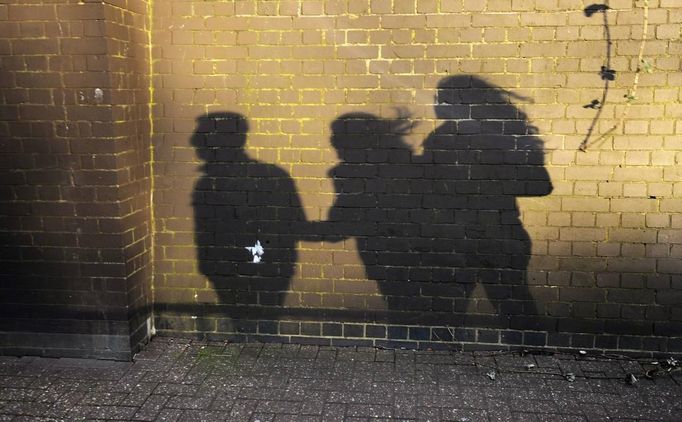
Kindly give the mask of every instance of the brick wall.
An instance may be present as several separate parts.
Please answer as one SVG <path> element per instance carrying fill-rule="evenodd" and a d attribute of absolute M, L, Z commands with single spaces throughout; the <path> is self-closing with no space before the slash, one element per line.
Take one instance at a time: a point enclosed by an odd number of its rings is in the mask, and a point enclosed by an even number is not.
<path fill-rule="evenodd" d="M 48 0 L 0 4 L 0 146 L 0 232 L 2 292 L 2 352 L 128 357 L 148 335 L 151 300 L 151 236 L 153 231 L 155 326 L 160 333 L 250 340 L 414 347 L 505 347 L 518 345 L 670 352 L 682 350 L 681 218 L 680 33 L 682 6 L 673 0 L 649 0 L 644 63 L 638 60 L 643 38 L 645 1 L 610 0 L 608 9 L 576 0 L 534 1 L 518 0 L 157 1 L 53 2 Z M 263 257 L 245 248 L 263 246 Z"/>
<path fill-rule="evenodd" d="M 680 350 L 682 286 L 680 276 L 681 196 L 680 55 L 681 4 L 672 0 L 651 0 L 644 56 L 652 73 L 640 72 L 636 99 L 628 106 L 626 96 L 633 85 L 642 36 L 644 2 L 612 0 L 606 13 L 581 1 L 481 0 L 354 0 L 346 1 L 157 1 L 153 7 L 155 204 L 156 226 L 156 326 L 161 332 L 314 343 L 426 346 L 484 343 L 486 347 L 518 344 L 607 349 Z M 263 263 L 254 264 L 248 250 L 259 239 L 264 247 Z M 625 123 L 600 140 L 617 121 L 627 107 Z M 579 148 L 591 130 L 585 153 Z"/>
<path fill-rule="evenodd" d="M 1 353 L 129 358 L 149 334 L 147 330 L 151 276 L 150 267 L 150 204 L 149 95 L 147 3 L 143 2 L 11 1 L 0 6 L 0 179 L 0 304 L 0 349 Z"/>

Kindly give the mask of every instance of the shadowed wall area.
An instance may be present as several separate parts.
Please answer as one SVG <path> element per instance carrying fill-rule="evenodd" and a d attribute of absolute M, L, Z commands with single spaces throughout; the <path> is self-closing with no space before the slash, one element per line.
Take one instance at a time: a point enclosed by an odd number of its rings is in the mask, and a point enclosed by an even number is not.
<path fill-rule="evenodd" d="M 213 113 L 199 118 L 192 143 L 196 148 L 198 157 L 204 161 L 203 174 L 196 184 L 192 198 L 195 220 L 195 231 L 199 269 L 209 279 L 226 316 L 237 318 L 277 319 L 297 263 L 297 234 L 305 229 L 301 224 L 305 220 L 300 199 L 292 179 L 286 172 L 275 165 L 260 162 L 249 157 L 245 149 L 248 132 L 248 121 L 237 113 Z M 264 258 L 258 253 L 251 253 L 248 248 L 256 246 L 257 242 L 262 246 Z"/>
<path fill-rule="evenodd" d="M 285 300 L 298 262 L 297 241 L 302 240 L 322 240 L 333 247 L 353 238 L 367 278 L 375 282 L 384 307 L 362 317 L 376 322 L 509 328 L 511 316 L 534 318 L 539 314 L 526 285 L 526 272 L 532 244 L 521 223 L 515 196 L 542 196 L 551 193 L 551 183 L 544 166 L 543 144 L 520 110 L 509 103 L 510 94 L 471 75 L 445 78 L 437 88 L 436 115 L 443 123 L 426 137 L 422 154 L 415 155 L 404 138 L 414 122 L 407 119 L 383 119 L 367 113 L 348 113 L 331 122 L 331 143 L 341 163 L 329 170 L 329 178 L 333 180 L 335 199 L 325 221 L 306 222 L 300 199 L 292 178 L 281 168 L 252 159 L 245 150 L 249 129 L 245 117 L 235 113 L 213 113 L 199 118 L 192 140 L 199 158 L 205 161 L 192 197 L 199 268 L 212 284 L 224 315 L 234 319 L 276 319 L 292 315 Z M 263 248 L 262 255 L 248 252 L 257 241 Z M 326 314 L 320 309 L 308 309 L 311 318 Z"/>
<path fill-rule="evenodd" d="M 356 238 L 358 250 L 368 277 L 376 281 L 391 313 L 391 320 L 403 323 L 434 325 L 438 324 L 508 328 L 511 315 L 536 316 L 538 311 L 526 286 L 526 273 L 532 242 L 522 225 L 515 196 L 545 196 L 552 191 L 548 173 L 544 168 L 543 143 L 520 110 L 509 103 L 509 94 L 476 77 L 464 75 L 445 79 L 439 83 L 436 96 L 436 117 L 443 122 L 424 139 L 422 155 L 413 155 L 404 137 L 411 124 L 407 119 L 390 120 L 359 113 L 345 114 L 331 124 L 332 142 L 342 163 L 329 170 L 337 193 L 325 229 L 325 240 Z"/>
<path fill-rule="evenodd" d="M 679 31 L 682 9 L 676 1 L 611 1 L 605 5 L 575 2 L 434 0 L 207 1 L 35 2 L 12 1 L 0 5 L 0 298 L 0 350 L 5 353 L 129 358 L 152 333 L 221 339 L 399 347 L 464 348 L 542 347 L 671 353 L 682 350 L 682 159 Z"/>
<path fill-rule="evenodd" d="M 4 1 L 0 8 L 0 212 L 0 353 L 129 359 L 151 335 L 151 207 L 149 89 L 148 36 L 145 32 L 147 2 L 132 0 L 123 8 L 106 3 Z"/>

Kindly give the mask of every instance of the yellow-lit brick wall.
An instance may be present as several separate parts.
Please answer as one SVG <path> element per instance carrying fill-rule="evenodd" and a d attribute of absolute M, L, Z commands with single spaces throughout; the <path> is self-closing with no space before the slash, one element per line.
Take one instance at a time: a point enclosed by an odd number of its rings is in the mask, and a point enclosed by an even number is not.
<path fill-rule="evenodd" d="M 442 339 L 434 327 L 427 335 L 412 326 L 458 328 L 453 340 L 495 343 L 654 350 L 670 347 L 664 338 L 681 333 L 682 169 L 681 44 L 682 3 L 675 0 L 649 0 L 644 56 L 647 71 L 639 72 L 636 99 L 627 98 L 635 82 L 646 6 L 645 1 L 611 0 L 607 12 L 586 13 L 589 2 L 574 0 L 419 0 L 249 1 L 163 1 L 154 1 L 152 17 L 155 249 L 155 294 L 158 330 L 227 334 L 241 331 L 257 338 L 354 338 L 435 342 Z M 296 232 L 293 272 L 270 289 L 231 285 L 227 276 L 220 288 L 235 291 L 228 305 L 200 263 L 196 189 L 206 175 L 195 141 L 202 116 L 242 116 L 248 123 L 245 149 L 248 158 L 296 184 L 288 195 L 300 197 L 300 209 L 307 221 L 326 222 L 337 197 L 333 174 L 341 161 L 331 142 L 333 121 L 352 112 L 412 123 L 404 139 L 414 163 L 427 156 L 423 143 L 442 122 L 433 110 L 441 81 L 466 74 L 490 95 L 507 98 L 520 112 L 518 121 L 536 128 L 542 143 L 542 162 L 552 193 L 515 197 L 521 223 L 531 242 L 522 288 L 495 281 L 500 297 L 481 280 L 462 280 L 456 270 L 446 282 L 410 276 L 391 289 L 366 272 L 357 238 L 333 239 Z M 474 284 L 467 300 L 458 286 Z M 600 68 L 608 64 L 615 73 L 612 81 Z M 222 312 L 219 306 L 244 305 L 236 311 Z M 606 103 L 590 106 L 594 99 L 601 101 L 608 85 Z M 245 205 L 251 198 L 245 186 L 241 200 Z M 257 322 L 277 319 L 287 321 L 275 325 Z M 506 311 L 505 303 L 524 305 Z M 499 329 L 491 339 L 485 329 Z M 527 330 L 543 334 L 524 337 Z M 579 149 L 587 137 L 586 151 Z"/>

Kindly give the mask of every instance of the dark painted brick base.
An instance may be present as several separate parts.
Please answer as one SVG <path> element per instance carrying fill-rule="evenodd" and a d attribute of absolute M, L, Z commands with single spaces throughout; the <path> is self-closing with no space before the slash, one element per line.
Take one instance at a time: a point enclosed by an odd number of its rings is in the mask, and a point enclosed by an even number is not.
<path fill-rule="evenodd" d="M 97 335 L 81 334 L 21 332 L 0 332 L 0 355 L 19 356 L 28 355 L 32 356 L 55 357 L 90 358 L 130 361 L 135 351 L 131 349 L 130 337 L 126 335 Z"/>
<path fill-rule="evenodd" d="M 208 332 L 165 329 L 157 330 L 157 334 L 163 336 L 186 337 L 220 341 L 298 344 L 336 346 L 356 346 L 395 349 L 471 351 L 486 350 L 548 349 L 558 351 L 573 352 L 584 349 L 599 352 L 638 356 L 682 356 L 682 337 L 646 337 L 591 334 L 557 333 L 480 328 L 469 328 L 437 326 L 426 327 L 422 326 L 367 324 L 352 324 L 328 322 L 323 323 L 311 321 L 241 321 L 232 324 L 237 329 L 218 332 Z"/>

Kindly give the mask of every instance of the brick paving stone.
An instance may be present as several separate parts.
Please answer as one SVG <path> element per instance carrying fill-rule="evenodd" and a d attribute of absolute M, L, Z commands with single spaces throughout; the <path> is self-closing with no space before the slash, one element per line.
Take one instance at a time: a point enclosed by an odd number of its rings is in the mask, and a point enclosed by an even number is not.
<path fill-rule="evenodd" d="M 251 415 L 254 411 L 258 403 L 256 400 L 238 399 L 233 405 L 229 414 L 229 418 L 234 418 L 234 420 L 247 420 Z"/>
<path fill-rule="evenodd" d="M 30 386 L 34 380 L 29 377 L 16 376 L 10 375 L 5 375 L 0 378 L 0 387 L 26 388 Z"/>
<path fill-rule="evenodd" d="M 588 420 L 603 420 L 608 417 L 608 413 L 606 409 L 602 404 L 596 403 L 579 403 L 580 408 L 584 415 Z"/>
<path fill-rule="evenodd" d="M 7 401 L 34 401 L 42 392 L 39 390 L 19 388 L 0 388 L 0 400 Z"/>
<path fill-rule="evenodd" d="M 93 391 L 85 394 L 81 399 L 81 404 L 88 405 L 98 405 L 109 406 L 116 405 L 120 403 L 126 398 L 127 394 L 123 393 L 102 392 L 98 391 Z"/>
<path fill-rule="evenodd" d="M 66 412 L 66 420 L 81 420 L 87 418 L 93 410 L 93 406 L 88 406 L 74 405 L 69 408 Z"/>
<path fill-rule="evenodd" d="M 256 407 L 256 412 L 262 412 L 276 414 L 294 414 L 298 413 L 301 407 L 301 403 L 297 401 L 271 400 L 267 400 L 263 401 L 260 401 Z"/>
<path fill-rule="evenodd" d="M 150 395 L 145 401 L 139 408 L 135 414 L 133 419 L 140 420 L 147 420 L 145 421 L 155 420 L 163 408 L 163 407 L 169 398 L 168 396 L 158 395 Z"/>
<path fill-rule="evenodd" d="M 348 404 L 347 411 L 347 415 L 353 417 L 363 417 L 378 418 L 382 417 L 389 418 L 392 416 L 392 406 L 386 405 L 364 404 Z"/>
<path fill-rule="evenodd" d="M 135 413 L 136 413 L 139 408 L 131 406 L 94 406 L 91 411 L 88 415 L 89 418 L 100 419 L 127 420 L 130 420 Z"/>
<path fill-rule="evenodd" d="M 42 392 L 36 397 L 35 402 L 40 403 L 53 403 L 57 401 L 65 394 L 68 389 L 66 388 L 48 388 L 40 391 Z"/>
<path fill-rule="evenodd" d="M 223 395 L 225 394 L 218 393 L 218 394 L 212 403 L 210 407 L 211 410 L 217 410 L 225 412 L 229 412 L 233 407 L 235 403 L 236 399 L 233 394 Z"/>
<path fill-rule="evenodd" d="M 226 420 L 224 412 L 215 411 L 201 410 L 185 410 L 183 412 L 178 420 L 185 422 L 192 422 L 201 421 L 210 422 L 217 421 L 221 422 Z"/>
<path fill-rule="evenodd" d="M 346 415 L 347 405 L 343 404 L 331 403 L 327 403 L 324 408 L 322 416 L 324 421 L 343 421 Z"/>
<path fill-rule="evenodd" d="M 420 407 L 422 406 L 416 408 L 416 416 L 417 420 L 424 421 L 437 421 L 442 420 L 441 413 L 441 409 L 439 408 Z"/>
<path fill-rule="evenodd" d="M 493 400 L 489 399 L 485 408 L 489 421 L 508 421 L 512 419 L 512 415 L 510 406 L 507 402 L 496 399 Z"/>
<path fill-rule="evenodd" d="M 409 396 L 401 396 L 396 398 L 393 408 L 393 413 L 396 418 L 416 418 L 416 412 L 417 402 L 415 397 Z"/>
<path fill-rule="evenodd" d="M 514 353 L 421 351 L 313 346 L 210 343 L 158 337 L 132 363 L 67 359 L 17 358 L 0 357 L 0 420 L 71 420 L 94 419 L 121 420 L 335 421 L 372 420 L 436 421 L 441 420 L 464 421 L 549 420 L 566 421 L 633 419 L 673 421 L 682 413 L 682 374 L 666 375 L 651 380 L 642 377 L 647 361 L 561 354 L 549 355 L 522 355 Z M 625 382 L 626 373 L 635 373 L 641 378 L 634 386 Z M 571 383 L 564 376 L 570 371 L 577 378 Z M 485 374 L 492 370 L 497 374 L 493 381 Z M 535 363 L 535 368 L 526 368 L 527 363 Z"/>
<path fill-rule="evenodd" d="M 199 386 L 195 384 L 191 384 L 171 383 L 163 382 L 158 384 L 154 390 L 154 394 L 162 394 L 175 396 L 184 395 L 195 395 Z"/>
<path fill-rule="evenodd" d="M 23 402 L 16 401 L 14 402 L 9 402 L 3 407 L 2 412 L 4 413 L 25 416 L 58 418 L 63 417 L 64 412 L 54 406 L 54 405 L 47 403 Z"/>
<path fill-rule="evenodd" d="M 457 400 L 448 404 L 442 407 L 472 408 L 482 409 L 486 408 L 486 403 L 488 402 L 488 398 L 483 392 L 478 389 L 470 388 L 466 388 L 461 391 L 461 393 L 457 396 Z M 498 390 L 496 391 L 499 395 L 499 392 L 505 392 L 505 390 Z"/>
<path fill-rule="evenodd" d="M 145 382 L 141 382 L 134 385 L 130 391 L 128 395 L 120 404 L 128 406 L 140 406 L 147 401 L 150 396 L 158 384 Z"/>
<path fill-rule="evenodd" d="M 274 421 L 276 415 L 274 414 L 262 413 L 257 412 L 257 413 L 252 414 L 251 419 L 250 417 L 249 421 L 256 422 L 270 422 Z"/>
<path fill-rule="evenodd" d="M 449 408 L 445 408 L 441 411 L 444 419 L 449 420 L 465 420 L 468 422 L 487 422 L 487 412 L 484 410 L 467 409 Z"/>
<path fill-rule="evenodd" d="M 300 411 L 301 415 L 320 415 L 324 412 L 325 400 L 323 399 L 306 399 L 302 401 L 302 402 Z"/>
<path fill-rule="evenodd" d="M 207 396 L 198 395 L 196 396 L 171 396 L 167 402 L 165 407 L 193 410 L 205 410 L 209 409 L 211 405 L 215 398 L 215 395 L 211 395 Z"/>
<path fill-rule="evenodd" d="M 156 420 L 162 422 L 171 422 L 178 421 L 182 415 L 183 411 L 179 409 L 163 409 L 157 416 Z"/>
<path fill-rule="evenodd" d="M 323 420 L 320 416 L 304 415 L 275 415 L 273 422 L 322 422 Z"/>

